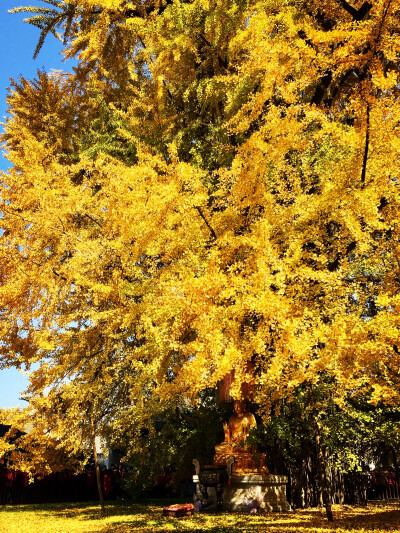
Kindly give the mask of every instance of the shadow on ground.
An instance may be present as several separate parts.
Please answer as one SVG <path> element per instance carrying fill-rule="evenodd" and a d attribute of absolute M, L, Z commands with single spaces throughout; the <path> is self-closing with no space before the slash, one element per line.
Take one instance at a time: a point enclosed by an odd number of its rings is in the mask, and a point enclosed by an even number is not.
<path fill-rule="evenodd" d="M 124 514 L 119 507 L 110 508 L 112 522 L 94 533 L 126 533 L 141 532 L 145 533 L 183 531 L 193 531 L 215 533 L 233 532 L 244 533 L 267 531 L 271 533 L 328 533 L 332 531 L 362 533 L 389 531 L 400 532 L 400 502 L 376 502 L 366 506 L 342 507 L 336 506 L 334 512 L 335 520 L 332 524 L 327 521 L 324 511 L 320 509 L 299 510 L 289 513 L 259 515 L 222 513 L 213 515 L 207 514 L 197 514 L 192 517 L 178 519 L 162 517 L 162 506 L 149 504 L 145 505 L 137 504 L 125 507 Z"/>
<path fill-rule="evenodd" d="M 381 533 L 389 531 L 400 533 L 400 501 L 384 502 L 371 502 L 366 506 L 334 506 L 334 523 L 327 522 L 323 509 L 308 509 L 285 513 L 256 514 L 222 513 L 213 515 L 204 513 L 180 519 L 161 516 L 163 507 L 182 501 L 175 500 L 156 500 L 137 503 L 123 502 L 107 502 L 106 516 L 102 516 L 97 502 L 90 503 L 8 506 L 2 508 L 2 513 L 15 513 L 23 519 L 23 513 L 34 513 L 48 519 L 50 523 L 56 519 L 57 524 L 76 525 L 74 531 L 96 533 L 157 533 L 168 532 L 249 533 L 258 532 L 279 533 L 331 533 L 334 529 L 335 533 Z"/>

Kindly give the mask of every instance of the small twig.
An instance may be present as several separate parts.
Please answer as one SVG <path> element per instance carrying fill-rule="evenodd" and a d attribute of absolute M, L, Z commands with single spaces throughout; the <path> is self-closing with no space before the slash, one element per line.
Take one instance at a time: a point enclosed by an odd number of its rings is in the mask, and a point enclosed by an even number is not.
<path fill-rule="evenodd" d="M 95 223 L 101 228 L 102 228 L 102 224 L 98 222 L 95 218 L 90 215 L 86 213 L 85 212 L 85 216 L 91 220 Z"/>

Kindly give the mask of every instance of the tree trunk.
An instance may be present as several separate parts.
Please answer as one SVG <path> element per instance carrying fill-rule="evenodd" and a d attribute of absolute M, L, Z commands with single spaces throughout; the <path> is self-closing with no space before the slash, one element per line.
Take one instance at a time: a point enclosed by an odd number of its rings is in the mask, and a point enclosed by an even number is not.
<path fill-rule="evenodd" d="M 98 461 L 96 445 L 95 440 L 95 433 L 94 424 L 92 420 L 91 423 L 91 430 L 92 440 L 93 452 L 95 467 L 97 483 L 98 491 L 100 500 L 101 512 L 104 516 L 105 512 L 105 508 L 103 492 L 101 482 L 100 471 Z"/>
<path fill-rule="evenodd" d="M 337 475 L 338 479 L 337 492 L 337 503 L 342 504 L 340 505 L 344 504 L 345 500 L 344 480 L 344 475 L 340 472 L 338 472 Z"/>
<path fill-rule="evenodd" d="M 398 483 L 400 479 L 399 472 L 399 468 L 396 451 L 394 447 L 390 445 L 390 449 L 392 453 L 394 469 L 395 471 L 396 482 Z"/>
<path fill-rule="evenodd" d="M 310 402 L 312 410 L 312 422 L 314 431 L 317 460 L 317 468 L 320 486 L 322 490 L 322 497 L 326 512 L 328 521 L 332 522 L 333 518 L 331 496 L 330 484 L 328 479 L 325 458 L 322 450 L 320 429 L 317 417 L 314 394 L 311 383 L 309 386 L 310 398 Z"/>

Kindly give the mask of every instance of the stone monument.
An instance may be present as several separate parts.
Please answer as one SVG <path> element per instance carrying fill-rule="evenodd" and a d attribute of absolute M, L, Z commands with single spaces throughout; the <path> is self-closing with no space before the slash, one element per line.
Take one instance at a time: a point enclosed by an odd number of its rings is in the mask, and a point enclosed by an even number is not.
<path fill-rule="evenodd" d="M 208 493 L 212 502 L 209 508 L 216 509 L 220 507 L 228 511 L 244 511 L 257 512 L 257 510 L 282 512 L 291 510 L 286 498 L 286 489 L 287 477 L 269 474 L 266 464 L 266 455 L 256 452 L 246 441 L 251 429 L 256 427 L 256 420 L 253 414 L 247 411 L 245 401 L 234 401 L 234 414 L 230 417 L 229 422 L 224 424 L 225 440 L 215 447 L 214 464 L 206 466 L 201 470 L 198 460 L 193 460 L 197 470 L 194 479 L 196 486 L 196 494 L 205 498 Z"/>
<path fill-rule="evenodd" d="M 260 510 L 273 511 L 287 511 L 291 509 L 286 499 L 286 489 L 287 477 L 270 475 L 266 465 L 266 455 L 256 452 L 246 441 L 251 429 L 256 427 L 256 420 L 253 414 L 247 411 L 245 401 L 234 401 L 234 413 L 229 420 L 228 424 L 224 424 L 225 441 L 215 447 L 214 464 L 218 465 L 232 463 L 232 468 L 228 483 L 224 487 L 222 494 L 222 505 L 225 510 L 232 511 L 242 511 L 260 508 Z"/>

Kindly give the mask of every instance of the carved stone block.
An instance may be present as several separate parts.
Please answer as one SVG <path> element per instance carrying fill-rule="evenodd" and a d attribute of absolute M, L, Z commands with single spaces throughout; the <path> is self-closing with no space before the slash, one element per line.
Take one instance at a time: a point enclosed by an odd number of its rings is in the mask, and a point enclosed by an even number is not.
<path fill-rule="evenodd" d="M 234 475 L 230 477 L 230 482 L 224 486 L 222 497 L 223 510 L 234 511 L 248 512 L 253 509 L 259 509 L 264 511 L 283 512 L 288 511 L 291 509 L 286 499 L 286 490 L 287 476 L 261 475 Z"/>

